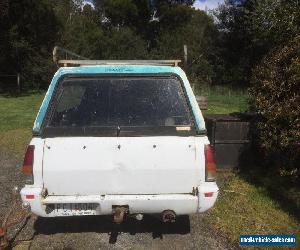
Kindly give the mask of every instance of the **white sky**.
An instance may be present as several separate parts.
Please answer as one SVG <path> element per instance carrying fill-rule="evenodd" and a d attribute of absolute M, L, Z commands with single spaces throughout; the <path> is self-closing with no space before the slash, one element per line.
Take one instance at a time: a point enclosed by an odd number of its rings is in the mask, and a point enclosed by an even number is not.
<path fill-rule="evenodd" d="M 196 0 L 195 4 L 194 2 L 194 7 L 198 9 L 205 10 L 206 6 L 208 10 L 214 9 L 214 8 L 218 7 L 218 4 L 220 4 L 224 3 L 224 0 Z"/>
<path fill-rule="evenodd" d="M 82 4 L 83 7 L 84 5 L 88 4 L 92 7 L 94 8 L 94 3 L 93 5 L 92 0 L 84 0 Z"/>

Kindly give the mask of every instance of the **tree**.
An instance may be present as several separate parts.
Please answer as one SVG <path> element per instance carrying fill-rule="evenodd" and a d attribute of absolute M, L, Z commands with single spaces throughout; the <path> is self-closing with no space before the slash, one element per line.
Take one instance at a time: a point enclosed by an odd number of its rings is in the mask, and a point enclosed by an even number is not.
<path fill-rule="evenodd" d="M 252 99 L 252 103 L 261 117 L 258 123 L 259 143 L 265 151 L 269 154 L 282 166 L 288 166 L 293 167 L 298 166 L 299 172 L 300 151 L 299 147 L 300 137 L 300 121 L 299 119 L 300 109 L 300 36 L 298 36 L 281 48 L 277 49 L 270 52 L 255 69 L 251 82 L 252 86 L 250 92 Z"/>
<path fill-rule="evenodd" d="M 104 47 L 104 32 L 102 28 L 97 25 L 93 20 L 93 19 L 89 13 L 80 12 L 72 14 L 72 19 L 67 22 L 64 27 L 61 40 L 62 47 L 64 47 L 81 55 L 91 59 L 98 59 L 102 57 L 100 52 L 99 54 L 99 49 Z M 57 44 L 61 44 L 58 41 Z M 100 56 L 99 58 L 96 56 Z"/>
<path fill-rule="evenodd" d="M 1 50 L 0 59 L 0 72 L 5 73 L 9 72 L 9 69 L 7 68 L 10 68 L 6 61 L 9 56 L 8 57 L 9 46 L 8 35 L 9 31 L 8 20 L 8 15 L 9 5 L 8 0 L 4 0 L 0 2 L 0 29 L 1 33 L 0 40 L 0 52 Z"/>
<path fill-rule="evenodd" d="M 190 0 L 171 0 L 173 1 L 165 0 L 95 0 L 96 11 L 99 17 L 100 25 L 104 23 L 109 27 L 128 27 L 141 36 L 148 44 L 148 50 L 150 50 L 156 46 L 158 38 L 162 30 L 169 29 L 178 25 L 186 23 L 190 18 L 188 14 L 191 8 L 186 6 L 192 5 L 194 1 Z M 157 20 L 152 22 L 151 21 L 153 16 L 155 10 Z"/>
<path fill-rule="evenodd" d="M 6 71 L 13 74 L 20 72 L 25 83 L 29 86 L 35 85 L 37 87 L 42 83 L 49 79 L 51 75 L 52 67 L 50 67 L 51 51 L 57 39 L 58 24 L 51 4 L 45 0 L 37 1 L 29 0 L 31 1 L 20 0 L 22 1 L 11 0 L 9 2 L 7 16 L 3 30 L 6 38 L 6 42 L 3 46 L 7 49 L 3 59 L 5 61 Z"/>
<path fill-rule="evenodd" d="M 218 26 L 223 35 L 223 43 L 221 47 L 223 47 L 222 57 L 224 58 L 226 72 L 224 78 L 225 81 L 242 85 L 248 85 L 252 74 L 252 70 L 269 51 L 273 48 L 281 45 L 292 38 L 299 33 L 300 15 L 299 8 L 300 10 L 299 1 L 295 0 L 287 1 L 275 0 L 263 0 L 259 1 L 253 0 L 238 1 L 232 0 L 227 0 L 224 5 L 221 5 L 214 15 L 218 18 Z"/>
<path fill-rule="evenodd" d="M 162 26 L 162 31 L 158 40 L 157 53 L 159 57 L 170 59 L 179 58 L 183 58 L 183 46 L 185 43 L 188 47 L 188 66 L 186 70 L 192 80 L 199 84 L 204 83 L 210 83 L 214 80 L 215 74 L 214 69 L 214 65 L 216 57 L 215 42 L 218 36 L 218 32 L 215 26 L 212 18 L 208 16 L 205 12 L 197 10 L 184 6 L 180 8 L 186 8 L 185 12 L 187 13 L 188 19 L 184 21 L 184 17 L 171 28 Z M 172 14 L 182 11 L 177 9 Z"/>
<path fill-rule="evenodd" d="M 213 19 L 204 12 L 190 8 L 194 0 L 94 0 L 95 9 L 88 6 L 83 6 L 83 0 L 43 0 L 39 1 L 29 0 L 11 0 L 7 9 L 1 12 L 1 37 L 5 37 L 0 43 L 1 48 L 4 52 L 0 56 L 0 62 L 4 62 L 10 67 L 3 67 L 7 72 L 12 73 L 21 72 L 22 77 L 28 88 L 47 87 L 56 67 L 51 61 L 51 53 L 54 46 L 58 45 L 90 59 L 155 59 L 182 58 L 184 44 L 188 44 L 190 66 L 188 72 L 193 78 L 197 78 L 201 82 L 211 82 L 216 76 L 217 63 L 220 58 L 217 47 L 218 31 L 215 27 Z"/>

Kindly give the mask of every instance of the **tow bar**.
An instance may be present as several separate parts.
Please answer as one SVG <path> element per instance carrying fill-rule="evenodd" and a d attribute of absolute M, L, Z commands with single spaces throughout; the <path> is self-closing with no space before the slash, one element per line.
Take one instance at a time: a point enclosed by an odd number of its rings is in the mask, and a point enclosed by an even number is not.
<path fill-rule="evenodd" d="M 126 214 L 127 212 L 128 214 L 128 206 L 113 206 L 113 222 L 117 224 L 121 224 L 123 221 Z"/>
<path fill-rule="evenodd" d="M 22 222 L 25 218 L 28 219 L 31 215 L 31 214 L 28 208 L 22 207 L 22 209 L 21 210 L 17 209 L 17 207 L 18 187 L 14 187 L 12 194 L 12 204 L 5 216 L 2 222 L 0 229 L 0 250 L 4 250 L 9 248 L 11 243 L 9 241 L 7 235 L 8 228 L 12 226 Z"/>

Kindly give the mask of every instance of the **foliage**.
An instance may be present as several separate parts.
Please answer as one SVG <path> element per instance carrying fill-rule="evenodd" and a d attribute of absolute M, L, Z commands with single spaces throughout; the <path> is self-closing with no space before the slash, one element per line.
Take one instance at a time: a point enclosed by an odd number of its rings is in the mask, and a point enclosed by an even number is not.
<path fill-rule="evenodd" d="M 218 20 L 218 26 L 222 33 L 222 41 L 221 45 L 222 49 L 221 57 L 223 60 L 225 69 L 222 75 L 222 81 L 227 83 L 229 82 L 241 85 L 245 85 L 249 84 L 252 74 L 252 70 L 269 51 L 273 48 L 281 45 L 288 41 L 299 33 L 300 29 L 300 4 L 298 0 L 283 1 L 281 0 L 260 0 L 262 1 L 250 0 L 237 1 L 235 0 L 226 0 L 224 5 L 221 5 L 218 10 L 214 13 Z"/>
<path fill-rule="evenodd" d="M 213 19 L 202 12 L 191 9 L 187 9 L 189 13 L 188 14 L 190 20 L 187 22 L 180 22 L 180 24 L 171 29 L 161 28 L 165 30 L 161 34 L 158 40 L 158 44 L 156 53 L 162 57 L 167 59 L 178 58 L 182 58 L 183 50 L 183 44 L 186 44 L 188 48 L 188 64 L 185 69 L 191 79 L 199 85 L 206 83 L 210 84 L 214 81 L 217 82 L 216 75 L 214 71 L 215 59 L 218 56 L 215 47 L 215 41 L 218 36 L 218 32 L 213 22 Z"/>
<path fill-rule="evenodd" d="M 89 5 L 83 6 L 83 0 L 64 0 L 20 1 L 12 0 L 3 2 L 3 10 L 0 17 L 1 35 L 6 39 L 0 39 L 0 47 L 3 52 L 0 56 L 0 74 L 12 74 L 21 73 L 23 88 L 30 89 L 46 88 L 56 68 L 51 61 L 51 53 L 54 46 L 58 45 L 91 59 L 183 59 L 183 45 L 188 44 L 188 62 L 189 66 L 186 70 L 192 79 L 197 79 L 198 83 L 210 83 L 218 80 L 218 74 L 214 72 L 220 62 L 216 41 L 219 33 L 211 17 L 202 11 L 191 8 L 194 0 L 158 0 L 154 1 L 140 0 L 94 0 L 95 8 L 91 8 Z M 151 23 L 155 11 L 157 20 Z"/>
<path fill-rule="evenodd" d="M 222 36 L 220 57 L 223 61 L 224 68 L 220 67 L 223 82 L 241 85 L 249 85 L 250 81 L 253 86 L 251 90 L 252 102 L 253 107 L 259 112 L 260 116 L 258 127 L 257 141 L 272 162 L 274 171 L 281 171 L 295 175 L 295 167 L 298 167 L 299 176 L 299 145 L 299 102 L 299 84 L 299 38 L 295 39 L 300 33 L 300 3 L 296 0 L 287 1 L 277 0 L 246 0 L 240 1 L 228 0 L 214 13 L 218 20 L 218 26 Z"/>
<path fill-rule="evenodd" d="M 294 163 L 298 165 L 299 172 L 300 152 L 299 148 L 300 138 L 300 119 L 299 121 L 300 108 L 300 36 L 297 37 L 280 49 L 270 52 L 255 69 L 252 80 L 252 87 L 250 92 L 252 97 L 252 102 L 261 116 L 261 118 L 258 124 L 260 144 L 269 152 L 277 153 L 275 155 L 283 157 L 285 164 L 289 163 Z"/>
<path fill-rule="evenodd" d="M 252 70 L 268 52 L 271 48 L 281 45 L 299 33 L 300 14 L 299 1 L 263 0 L 226 0 L 214 14 L 214 18 L 206 13 L 191 7 L 195 0 L 94 0 L 95 9 L 87 5 L 83 6 L 83 0 L 52 0 L 30 1 L 2 0 L 0 7 L 0 28 L 1 32 L 0 47 L 2 52 L 0 56 L 0 74 L 12 74 L 21 73 L 22 81 L 27 89 L 46 88 L 55 69 L 51 61 L 51 53 L 54 46 L 59 45 L 91 59 L 166 59 L 175 58 L 183 59 L 183 44 L 188 45 L 188 64 L 185 68 L 190 78 L 199 84 L 214 84 L 247 85 L 252 74 Z"/>
<path fill-rule="evenodd" d="M 1 34 L 4 38 L 1 42 L 1 51 L 6 51 L 0 55 L 0 73 L 15 74 L 21 72 L 22 77 L 30 87 L 38 88 L 42 82 L 48 82 L 52 74 L 53 68 L 52 64 L 50 64 L 51 56 L 51 48 L 57 39 L 58 23 L 54 12 L 50 2 L 45 0 L 39 1 L 27 1 L 23 0 L 19 1 L 12 0 L 8 2 L 8 9 L 1 23 Z"/>

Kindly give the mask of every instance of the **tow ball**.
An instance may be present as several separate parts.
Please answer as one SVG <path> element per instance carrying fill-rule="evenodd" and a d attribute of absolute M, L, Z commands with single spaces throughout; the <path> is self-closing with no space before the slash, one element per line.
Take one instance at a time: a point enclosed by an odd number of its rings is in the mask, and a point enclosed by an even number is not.
<path fill-rule="evenodd" d="M 11 206 L 4 217 L 0 227 L 0 250 L 8 249 L 10 247 L 10 243 L 7 236 L 7 232 L 9 228 L 10 227 L 17 224 L 21 222 L 26 218 L 27 220 L 31 215 L 31 214 L 29 210 L 29 206 L 22 206 L 21 210 L 17 208 L 18 187 L 14 187 L 13 189 L 12 196 L 12 204 Z"/>

